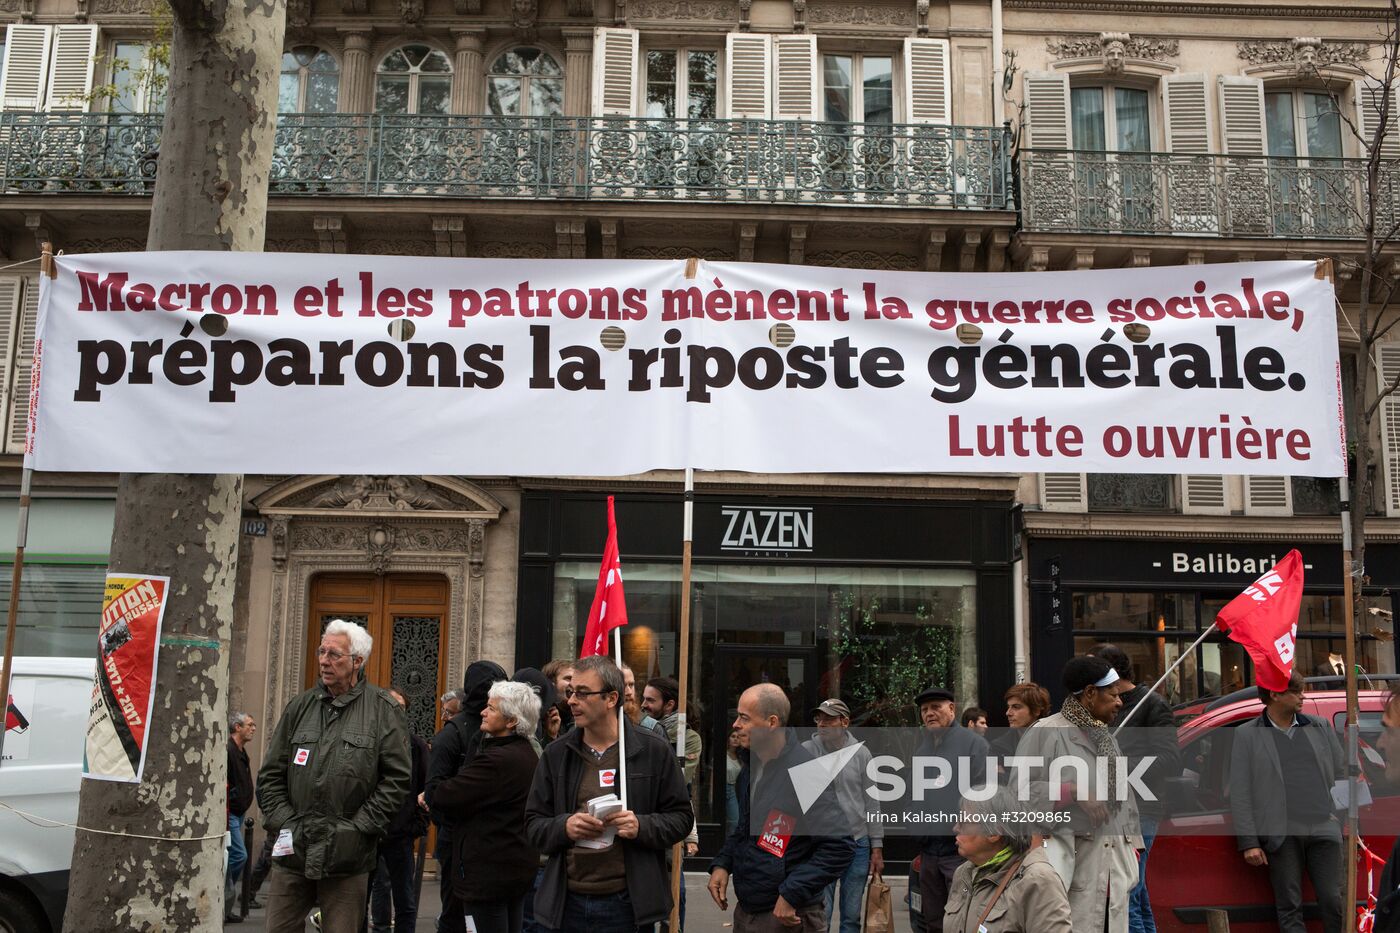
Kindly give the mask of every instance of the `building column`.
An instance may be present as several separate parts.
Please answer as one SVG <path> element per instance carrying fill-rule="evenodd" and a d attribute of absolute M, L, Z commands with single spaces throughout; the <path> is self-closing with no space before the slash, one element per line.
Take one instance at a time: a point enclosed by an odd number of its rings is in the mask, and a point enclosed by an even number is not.
<path fill-rule="evenodd" d="M 373 109 L 373 77 L 369 54 L 372 35 L 367 32 L 350 32 L 344 34 L 344 46 L 340 88 L 340 110 L 344 113 L 370 113 Z"/>
<path fill-rule="evenodd" d="M 454 31 L 456 40 L 454 62 L 454 76 L 452 87 L 451 112 L 455 114 L 480 115 L 486 113 L 484 64 L 483 57 L 483 41 L 484 31 L 480 30 Z"/>
<path fill-rule="evenodd" d="M 563 29 L 566 51 L 565 71 L 566 79 L 564 110 L 565 116 L 591 116 L 592 94 L 591 84 L 593 75 L 592 62 L 593 33 L 592 29 Z"/>

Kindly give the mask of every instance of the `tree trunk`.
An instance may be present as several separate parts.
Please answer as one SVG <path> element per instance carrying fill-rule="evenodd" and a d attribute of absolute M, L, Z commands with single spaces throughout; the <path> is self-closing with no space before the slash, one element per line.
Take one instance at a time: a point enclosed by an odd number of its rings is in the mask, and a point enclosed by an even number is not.
<path fill-rule="evenodd" d="M 168 575 L 171 581 L 155 687 L 156 700 L 149 731 L 144 779 L 141 785 L 84 780 L 80 793 L 79 826 L 160 837 L 163 841 L 78 831 L 75 842 L 64 931 L 213 931 L 222 929 L 229 654 L 242 493 L 242 476 L 125 474 L 120 479 L 110 562 L 111 571 Z M 169 91 L 147 249 L 262 250 L 279 73 L 286 5 L 245 0 L 172 0 L 173 22 Z M 167 841 L 175 837 L 216 837 L 196 842 Z"/>

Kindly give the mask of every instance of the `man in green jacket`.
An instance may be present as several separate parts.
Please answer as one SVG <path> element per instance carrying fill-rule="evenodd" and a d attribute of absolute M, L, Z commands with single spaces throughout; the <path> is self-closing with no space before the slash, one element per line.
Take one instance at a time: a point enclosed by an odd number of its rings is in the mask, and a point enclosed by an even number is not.
<path fill-rule="evenodd" d="M 375 868 L 377 845 L 411 786 L 411 761 L 405 713 L 387 691 L 365 682 L 361 676 L 373 643 L 363 626 L 335 619 L 327 626 L 317 653 L 321 683 L 289 702 L 270 740 L 258 778 L 257 797 L 265 829 L 275 837 L 271 891 L 268 900 L 267 933 L 301 933 L 310 908 L 320 905 L 323 933 L 358 933 L 364 920 L 368 873 Z"/>

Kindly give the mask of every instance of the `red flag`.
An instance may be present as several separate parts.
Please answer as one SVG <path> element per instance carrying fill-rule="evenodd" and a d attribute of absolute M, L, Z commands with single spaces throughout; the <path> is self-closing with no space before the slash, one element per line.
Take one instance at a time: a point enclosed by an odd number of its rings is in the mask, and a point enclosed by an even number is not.
<path fill-rule="evenodd" d="M 1287 687 L 1294 665 L 1298 613 L 1304 584 L 1301 554 L 1295 548 L 1222 609 L 1216 619 L 1216 626 L 1248 651 L 1255 664 L 1257 685 L 1272 691 L 1284 691 Z"/>
<path fill-rule="evenodd" d="M 610 634 L 614 629 L 627 624 L 627 618 L 614 511 L 614 498 L 610 495 L 607 500 L 608 514 L 608 532 L 599 577 L 580 652 L 580 657 L 609 654 L 608 642 Z"/>

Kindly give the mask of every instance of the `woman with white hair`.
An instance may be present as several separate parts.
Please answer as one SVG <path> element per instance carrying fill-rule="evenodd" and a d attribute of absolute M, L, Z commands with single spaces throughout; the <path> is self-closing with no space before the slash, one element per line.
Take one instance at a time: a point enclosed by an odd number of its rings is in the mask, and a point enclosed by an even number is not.
<path fill-rule="evenodd" d="M 444 918 L 450 930 L 473 930 L 477 933 L 520 933 L 523 903 L 539 868 L 539 855 L 526 838 L 524 811 L 539 755 L 531 741 L 539 719 L 541 699 L 528 684 L 501 680 L 490 687 L 487 704 L 482 713 L 479 751 L 465 763 L 460 773 L 439 783 L 433 803 L 449 816 L 455 828 L 452 878 L 446 880 L 462 905 L 463 917 Z"/>

